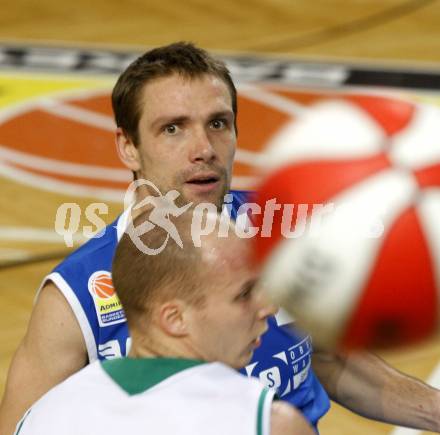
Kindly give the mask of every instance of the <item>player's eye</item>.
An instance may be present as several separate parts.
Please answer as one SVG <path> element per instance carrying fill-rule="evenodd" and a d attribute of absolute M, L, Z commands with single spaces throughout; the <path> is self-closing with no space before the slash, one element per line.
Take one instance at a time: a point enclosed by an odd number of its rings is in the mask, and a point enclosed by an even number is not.
<path fill-rule="evenodd" d="M 256 284 L 252 281 L 253 282 L 250 282 L 245 285 L 237 296 L 236 299 L 240 301 L 242 301 L 250 299 L 251 296 L 255 286 L 253 285 Z"/>
<path fill-rule="evenodd" d="M 244 300 L 249 299 L 249 298 L 251 295 L 251 289 L 245 291 L 240 293 L 238 297 L 239 299 Z"/>
<path fill-rule="evenodd" d="M 163 129 L 164 132 L 168 135 L 176 135 L 179 130 L 179 128 L 177 124 L 167 124 Z"/>
<path fill-rule="evenodd" d="M 223 119 L 215 119 L 210 122 L 211 129 L 212 128 L 215 130 L 219 130 L 224 129 L 227 125 L 227 120 Z"/>

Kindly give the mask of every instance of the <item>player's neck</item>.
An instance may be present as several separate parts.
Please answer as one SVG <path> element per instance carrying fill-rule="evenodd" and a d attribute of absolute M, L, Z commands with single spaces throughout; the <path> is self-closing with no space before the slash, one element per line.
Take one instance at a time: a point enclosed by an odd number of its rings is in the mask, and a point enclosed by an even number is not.
<path fill-rule="evenodd" d="M 172 358 L 195 359 L 199 359 L 199 356 L 194 353 L 186 346 L 184 344 L 182 340 L 167 339 L 166 337 L 162 337 L 140 336 L 141 337 L 132 336 L 132 345 L 128 356 L 132 358 Z"/>

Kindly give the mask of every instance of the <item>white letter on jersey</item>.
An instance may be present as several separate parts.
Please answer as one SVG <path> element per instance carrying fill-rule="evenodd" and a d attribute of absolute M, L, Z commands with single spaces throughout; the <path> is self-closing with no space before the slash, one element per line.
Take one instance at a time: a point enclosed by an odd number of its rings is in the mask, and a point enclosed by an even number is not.
<path fill-rule="evenodd" d="M 100 356 L 105 358 L 106 359 L 113 359 L 117 358 L 122 357 L 121 350 L 119 343 L 117 340 L 111 340 L 106 343 L 102 344 L 98 346 L 98 351 Z"/>

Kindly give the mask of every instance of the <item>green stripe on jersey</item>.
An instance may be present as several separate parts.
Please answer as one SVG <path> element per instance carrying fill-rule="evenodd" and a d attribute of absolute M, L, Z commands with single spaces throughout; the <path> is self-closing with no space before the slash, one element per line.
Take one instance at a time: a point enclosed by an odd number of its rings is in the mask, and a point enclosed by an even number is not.
<path fill-rule="evenodd" d="M 264 389 L 261 394 L 259 400 L 258 404 L 257 423 L 257 435 L 263 435 L 263 426 L 264 422 L 263 420 L 264 414 L 263 416 L 264 410 L 264 406 L 266 401 L 266 397 L 270 390 L 268 389 Z"/>
<path fill-rule="evenodd" d="M 125 391 L 130 395 L 138 394 L 143 392 L 161 382 L 171 376 L 186 369 L 205 363 L 204 361 L 190 359 L 168 358 L 117 358 L 119 359 L 107 360 L 101 363 L 102 367 L 111 378 Z"/>

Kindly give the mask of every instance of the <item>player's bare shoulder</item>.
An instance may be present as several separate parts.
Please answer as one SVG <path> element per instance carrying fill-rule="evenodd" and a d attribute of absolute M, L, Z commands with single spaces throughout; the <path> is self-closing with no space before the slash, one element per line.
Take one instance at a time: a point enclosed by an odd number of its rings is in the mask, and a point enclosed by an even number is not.
<path fill-rule="evenodd" d="M 277 401 L 272 403 L 271 412 L 271 427 L 270 431 L 271 435 L 316 435 L 315 431 L 312 428 L 307 422 L 303 416 L 297 409 L 285 402 Z"/>
<path fill-rule="evenodd" d="M 57 349 L 61 346 L 64 352 L 71 348 L 74 353 L 83 354 L 83 358 L 87 358 L 87 352 L 85 344 L 79 324 L 69 303 L 63 294 L 52 281 L 47 281 L 39 293 L 34 306 L 26 335 L 24 341 L 27 346 L 33 346 L 34 341 L 43 340 L 47 341 L 46 345 L 50 346 L 52 351 L 57 354 Z"/>

